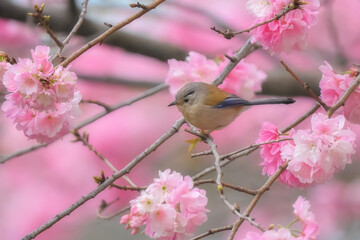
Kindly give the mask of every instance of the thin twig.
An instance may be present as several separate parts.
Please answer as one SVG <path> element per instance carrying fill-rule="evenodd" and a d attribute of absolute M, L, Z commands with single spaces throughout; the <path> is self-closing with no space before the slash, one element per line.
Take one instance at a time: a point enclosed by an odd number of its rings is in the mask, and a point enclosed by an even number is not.
<path fill-rule="evenodd" d="M 360 73 L 354 80 L 350 86 L 348 88 L 343 94 L 339 100 L 332 106 L 330 108 L 327 112 L 328 117 L 331 117 L 336 110 L 345 104 L 346 100 L 350 97 L 351 93 L 359 86 L 360 82 Z"/>
<path fill-rule="evenodd" d="M 257 149 L 255 146 L 254 148 L 247 150 L 239 154 L 234 155 L 221 161 L 220 163 L 220 167 L 226 166 L 228 164 L 233 161 L 233 160 L 242 156 L 245 156 L 249 154 Z M 215 171 L 216 170 L 215 166 L 212 166 L 205 169 L 193 176 L 192 177 L 192 178 L 194 181 L 197 180 L 211 172 Z"/>
<path fill-rule="evenodd" d="M 87 146 L 89 150 L 95 153 L 95 155 L 99 157 L 113 172 L 117 172 L 118 171 L 114 165 L 106 158 L 101 154 L 98 151 L 94 146 L 89 143 L 89 137 L 88 133 L 85 132 L 81 135 L 78 131 L 78 129 L 75 129 L 70 132 L 77 138 L 72 142 L 74 142 L 79 141 L 83 143 L 83 145 Z M 136 188 L 138 186 L 127 176 L 125 175 L 121 177 L 131 185 L 131 186 Z"/>
<path fill-rule="evenodd" d="M 142 187 L 130 186 L 124 186 L 115 184 L 111 184 L 110 186 L 118 189 L 128 191 L 128 190 L 131 191 L 142 191 L 146 189 L 146 187 Z"/>
<path fill-rule="evenodd" d="M 215 228 L 209 230 L 205 233 L 199 235 L 190 239 L 191 240 L 198 240 L 206 237 L 216 233 L 228 230 L 231 230 L 233 227 L 233 225 L 229 225 L 227 226 L 226 226 Z"/>
<path fill-rule="evenodd" d="M 329 106 L 324 103 L 315 93 L 310 87 L 308 83 L 307 82 L 303 82 L 288 66 L 284 61 L 280 61 L 281 63 L 284 67 L 287 72 L 289 72 L 300 85 L 303 86 L 303 87 L 307 93 L 317 101 L 325 110 L 326 112 L 329 108 Z"/>
<path fill-rule="evenodd" d="M 97 213 L 98 218 L 102 219 L 109 220 L 128 211 L 129 211 L 131 207 L 129 206 L 128 206 L 109 216 L 105 216 L 101 215 L 102 210 L 100 213 L 99 209 Z"/>
<path fill-rule="evenodd" d="M 257 191 L 255 190 L 251 190 L 243 187 L 237 186 L 224 182 L 222 182 L 222 185 L 225 187 L 241 192 L 248 194 L 253 196 L 256 195 Z M 203 180 L 199 180 L 194 182 L 194 186 L 195 186 L 207 183 L 216 183 L 216 180 L 214 179 L 205 179 Z"/>
<path fill-rule="evenodd" d="M 264 193 L 269 190 L 271 186 L 277 179 L 283 171 L 287 168 L 289 160 L 288 162 L 283 163 L 275 173 L 270 177 L 269 178 L 262 187 L 260 187 L 257 193 L 252 200 L 242 215 L 247 216 L 249 216 L 252 211 L 259 200 Z M 233 228 L 229 237 L 228 236 L 228 240 L 233 240 L 238 229 L 244 221 L 244 219 L 239 218 L 233 226 Z"/>
<path fill-rule="evenodd" d="M 87 12 L 88 0 L 83 0 L 82 5 L 82 9 L 77 22 L 74 26 L 70 33 L 68 35 L 64 40 L 58 50 L 56 54 L 52 59 L 56 56 L 61 56 L 61 53 L 64 47 L 69 43 L 71 39 L 77 32 L 83 23 Z"/>
<path fill-rule="evenodd" d="M 260 47 L 259 45 L 251 43 L 251 39 L 249 38 L 246 42 L 232 57 L 234 61 L 229 61 L 229 63 L 227 65 L 221 72 L 213 82 L 212 84 L 216 86 L 220 85 L 229 74 L 241 60 Z"/>
<path fill-rule="evenodd" d="M 289 141 L 293 139 L 291 138 L 280 138 L 282 139 L 278 139 L 270 141 L 260 143 L 256 144 L 252 144 L 246 147 L 235 151 L 227 154 L 222 155 L 221 158 L 221 159 L 225 159 L 231 156 L 245 151 L 256 147 L 256 148 L 261 146 L 264 145 L 275 143 L 277 143 L 283 141 Z"/>
<path fill-rule="evenodd" d="M 211 150 L 207 150 L 207 151 L 196 153 L 190 155 L 191 158 L 193 158 L 201 156 L 211 155 L 212 153 L 212 151 Z"/>
<path fill-rule="evenodd" d="M 250 224 L 254 226 L 263 231 L 265 231 L 263 227 L 259 224 L 255 222 L 250 218 L 240 213 L 237 208 L 228 201 L 224 193 L 221 178 L 223 174 L 221 169 L 220 162 L 220 156 L 218 152 L 217 151 L 217 147 L 213 141 L 212 137 L 208 136 L 205 140 L 205 141 L 210 147 L 212 151 L 214 158 L 215 159 L 214 164 L 217 174 L 216 180 L 217 188 L 220 198 L 230 209 L 235 215 L 241 219 L 247 220 Z"/>
<path fill-rule="evenodd" d="M 51 38 L 52 38 L 57 45 L 59 47 L 63 47 L 63 43 L 57 38 L 55 34 L 51 29 L 49 24 L 50 18 L 51 17 L 47 15 L 43 15 L 43 11 L 45 6 L 44 2 L 40 7 L 36 4 L 34 6 L 35 12 L 33 13 L 28 13 L 34 20 L 37 24 L 43 26 L 50 37 Z"/>
<path fill-rule="evenodd" d="M 98 105 L 102 107 L 108 112 L 112 111 L 111 110 L 111 107 L 109 105 L 99 101 L 93 100 L 86 100 L 82 99 L 81 102 L 82 103 L 89 103 Z"/>
<path fill-rule="evenodd" d="M 106 38 L 113 33 L 125 26 L 144 15 L 145 14 L 151 10 L 156 8 L 159 5 L 165 1 L 166 0 L 155 0 L 154 2 L 148 5 L 147 5 L 138 12 L 125 20 L 111 27 L 103 33 L 94 39 L 89 42 L 85 45 L 75 52 L 64 61 L 60 64 L 64 67 L 65 67 L 89 49 L 98 44 L 99 43 L 103 42 L 105 38 Z"/>
<path fill-rule="evenodd" d="M 223 188 L 221 179 L 223 174 L 221 169 L 220 162 L 220 156 L 218 152 L 217 151 L 217 147 L 213 141 L 212 137 L 210 136 L 204 140 L 206 141 L 206 142 L 210 147 L 212 151 L 212 153 L 214 157 L 214 164 L 217 174 L 216 180 L 217 188 L 217 189 L 221 196 L 222 194 L 223 196 Z"/>
<path fill-rule="evenodd" d="M 103 218 L 103 216 L 101 214 L 104 210 L 113 204 L 120 200 L 120 198 L 118 197 L 116 198 L 110 202 L 109 203 L 104 200 L 101 200 L 101 202 L 97 210 L 97 215 L 99 218 Z"/>
<path fill-rule="evenodd" d="M 316 101 L 315 105 L 304 114 L 295 121 L 286 127 L 279 131 L 282 133 L 285 133 L 299 124 L 310 116 L 317 111 L 320 107 L 320 106 Z"/>
<path fill-rule="evenodd" d="M 234 31 L 234 35 L 241 34 L 243 33 L 252 31 L 252 30 L 261 26 L 269 23 L 273 21 L 278 20 L 283 16 L 289 12 L 293 10 L 297 9 L 301 6 L 300 5 L 295 3 L 300 2 L 297 0 L 293 0 L 289 5 L 285 7 L 278 13 L 274 15 L 274 17 L 268 20 L 257 24 L 247 29 L 241 31 L 235 32 Z"/>
<path fill-rule="evenodd" d="M 244 221 L 245 220 L 251 224 L 253 226 L 257 228 L 263 232 L 265 232 L 265 228 L 260 225 L 260 224 L 255 222 L 254 219 L 250 218 L 249 215 L 250 214 L 244 214 L 240 213 L 238 209 L 228 201 L 224 194 L 220 194 L 221 199 L 229 208 L 238 218 Z M 255 195 L 254 197 L 255 199 L 257 195 Z"/>
<path fill-rule="evenodd" d="M 70 132 L 77 138 L 74 141 L 74 142 L 79 141 L 83 143 L 83 145 L 87 146 L 89 150 L 93 152 L 97 156 L 104 162 L 106 163 L 113 172 L 117 172 L 118 171 L 113 164 L 109 161 L 101 154 L 97 151 L 97 149 L 89 143 L 89 136 L 86 132 L 81 135 L 78 131 L 78 129 L 74 129 L 74 130 Z"/>
<path fill-rule="evenodd" d="M 219 34 L 223 35 L 225 39 L 230 39 L 239 34 L 246 33 L 244 32 L 249 32 L 261 26 L 269 23 L 273 21 L 278 20 L 283 16 L 284 16 L 289 12 L 296 9 L 301 8 L 299 7 L 303 4 L 298 0 L 294 0 L 287 6 L 282 8 L 282 10 L 276 14 L 270 19 L 260 23 L 256 24 L 253 26 L 247 29 L 239 31 L 234 32 L 230 29 L 227 29 L 224 31 L 219 30 L 214 27 L 211 27 L 211 29 Z"/>

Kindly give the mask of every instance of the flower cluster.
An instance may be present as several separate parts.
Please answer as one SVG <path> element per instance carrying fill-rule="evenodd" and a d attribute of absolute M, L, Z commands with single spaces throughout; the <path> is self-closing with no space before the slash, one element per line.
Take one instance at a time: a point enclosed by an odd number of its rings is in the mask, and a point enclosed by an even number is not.
<path fill-rule="evenodd" d="M 289 134 L 281 134 L 274 124 L 267 122 L 266 121 L 263 125 L 256 143 L 261 143 L 265 142 L 278 140 L 278 142 L 271 143 L 269 144 L 261 145 L 260 152 L 263 162 L 259 164 L 263 167 L 262 174 L 270 176 L 275 173 L 279 166 L 283 164 L 286 160 L 281 157 L 283 147 L 285 147 L 290 144 L 293 144 L 293 141 L 287 140 L 282 142 L 281 139 L 291 138 L 295 132 L 295 130 L 291 130 Z M 291 172 L 286 170 L 279 176 L 278 180 L 286 184 L 291 187 L 305 187 L 306 185 L 300 182 L 298 178 Z"/>
<path fill-rule="evenodd" d="M 325 61 L 324 65 L 320 66 L 319 68 L 323 74 L 320 82 L 321 96 L 320 95 L 321 100 L 329 106 L 333 105 L 338 101 L 354 80 L 354 73 L 358 74 L 357 70 L 353 71 L 350 71 L 350 73 L 338 74 L 335 72 L 329 63 Z M 359 87 L 352 92 L 350 96 L 347 100 L 343 108 L 339 109 L 338 113 L 343 113 L 346 119 L 353 123 L 360 124 L 360 87 Z"/>
<path fill-rule="evenodd" d="M 290 160 L 288 167 L 280 176 L 279 180 L 291 187 L 302 187 L 316 183 L 321 183 L 332 178 L 337 171 L 344 168 L 346 164 L 351 163 L 351 156 L 355 148 L 355 133 L 349 129 L 344 129 L 345 117 L 342 115 L 330 119 L 322 113 L 313 114 L 311 121 L 311 129 L 292 131 L 290 134 L 293 140 L 269 144 L 261 146 L 261 156 L 265 160 L 260 164 L 264 166 L 263 174 L 271 175 L 276 171 L 277 167 L 286 161 Z M 284 138 L 279 133 L 275 126 L 268 123 L 263 126 L 258 142 L 264 142 Z"/>
<path fill-rule="evenodd" d="M 253 30 L 252 42 L 259 42 L 265 50 L 269 50 L 273 53 L 279 53 L 284 52 L 288 53 L 293 50 L 301 50 L 306 47 L 309 29 L 317 22 L 316 16 L 320 7 L 319 0 L 310 0 L 305 2 L 295 1 L 294 9 L 279 18 L 268 23 L 260 26 Z M 246 5 L 249 12 L 256 17 L 254 25 L 265 22 L 273 18 L 277 14 L 281 12 L 284 7 L 288 6 L 293 1 L 289 0 L 249 0 Z"/>
<path fill-rule="evenodd" d="M 172 59 L 168 61 L 169 69 L 165 82 L 169 85 L 171 94 L 175 95 L 179 89 L 189 82 L 202 82 L 211 83 L 225 67 L 229 62 L 228 58 L 220 57 L 215 60 L 208 59 L 204 56 L 195 52 L 190 52 L 185 61 L 179 61 Z M 266 74 L 258 69 L 255 65 L 245 62 L 245 60 L 241 60 L 219 87 L 227 91 L 246 99 L 250 99 L 255 95 L 255 91 L 260 91 L 262 82 L 266 79 Z"/>
<path fill-rule="evenodd" d="M 78 104 L 81 99 L 80 93 L 76 91 L 75 84 L 77 80 L 76 74 L 61 66 L 55 68 L 49 59 L 49 48 L 46 46 L 38 46 L 31 52 L 33 60 L 29 59 L 19 59 L 17 63 L 8 67 L 7 71 L 3 74 L 3 84 L 10 93 L 5 96 L 6 100 L 2 106 L 5 116 L 13 119 L 16 124 L 17 129 L 22 130 L 27 137 L 31 139 L 35 139 L 39 142 L 48 142 L 60 138 L 70 130 L 70 119 L 80 114 L 80 110 Z"/>
<path fill-rule="evenodd" d="M 248 232 L 244 240 L 273 240 L 277 239 L 286 240 L 313 240 L 317 239 L 318 235 L 319 226 L 315 219 L 315 214 L 309 211 L 310 205 L 309 201 L 306 200 L 302 197 L 300 195 L 294 204 L 293 203 L 294 213 L 297 219 L 293 222 L 300 222 L 302 227 L 302 231 L 298 234 L 292 233 L 289 229 L 290 225 L 286 228 L 281 228 L 277 230 L 268 230 L 262 233 L 254 232 Z"/>
<path fill-rule="evenodd" d="M 205 191 L 194 187 L 192 179 L 188 176 L 183 177 L 182 175 L 176 172 L 172 172 L 168 169 L 163 172 L 159 171 L 159 178 L 155 178 L 153 183 L 149 185 L 145 191 L 141 192 L 140 196 L 130 202 L 131 205 L 130 214 L 124 215 L 121 219 L 119 223 L 126 224 L 126 228 L 132 228 L 132 234 L 136 234 L 142 225 L 146 225 L 145 230 L 145 234 L 152 238 L 164 240 L 183 239 L 193 233 L 196 226 L 200 225 L 207 220 L 206 212 L 209 210 L 206 209 L 207 199 Z"/>

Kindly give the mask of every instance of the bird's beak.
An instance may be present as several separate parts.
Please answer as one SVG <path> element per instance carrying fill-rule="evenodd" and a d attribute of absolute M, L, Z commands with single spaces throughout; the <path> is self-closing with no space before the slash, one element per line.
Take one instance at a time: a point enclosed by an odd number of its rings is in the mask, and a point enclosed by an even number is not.
<path fill-rule="evenodd" d="M 168 106 L 168 107 L 173 106 L 177 104 L 176 101 L 171 102 Z"/>

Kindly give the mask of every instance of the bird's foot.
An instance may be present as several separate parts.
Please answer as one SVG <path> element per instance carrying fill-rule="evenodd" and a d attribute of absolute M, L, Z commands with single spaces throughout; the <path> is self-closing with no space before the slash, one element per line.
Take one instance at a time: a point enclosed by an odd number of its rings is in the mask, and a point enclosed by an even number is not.
<path fill-rule="evenodd" d="M 198 138 L 186 140 L 186 143 L 187 141 L 190 145 L 188 149 L 188 154 L 190 154 L 192 150 L 193 150 L 197 143 L 201 142 L 202 140 L 200 137 Z"/>

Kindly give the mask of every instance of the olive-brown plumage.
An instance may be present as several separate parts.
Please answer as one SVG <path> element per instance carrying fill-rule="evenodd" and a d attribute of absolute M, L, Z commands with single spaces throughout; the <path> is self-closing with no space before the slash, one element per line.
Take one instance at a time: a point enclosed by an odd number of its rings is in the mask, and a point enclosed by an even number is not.
<path fill-rule="evenodd" d="M 289 98 L 285 99 L 262 99 L 250 101 L 245 100 L 237 96 L 227 92 L 215 86 L 200 82 L 193 82 L 187 84 L 177 92 L 175 101 L 168 106 L 176 105 L 188 123 L 202 130 L 206 130 L 211 131 L 222 128 L 230 124 L 247 106 L 267 104 L 289 104 L 295 102 L 294 100 Z"/>

